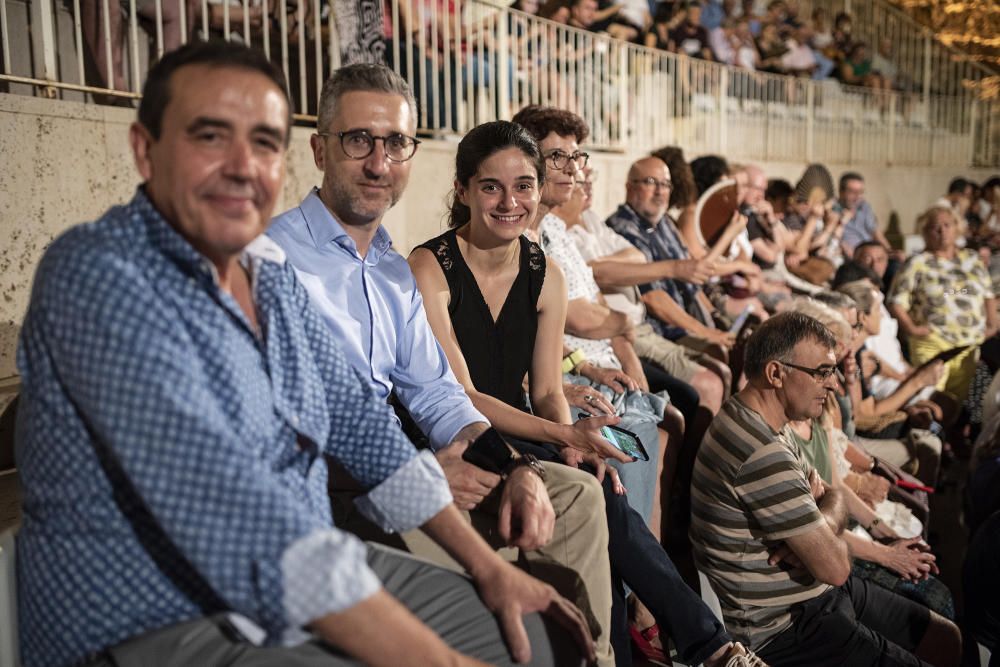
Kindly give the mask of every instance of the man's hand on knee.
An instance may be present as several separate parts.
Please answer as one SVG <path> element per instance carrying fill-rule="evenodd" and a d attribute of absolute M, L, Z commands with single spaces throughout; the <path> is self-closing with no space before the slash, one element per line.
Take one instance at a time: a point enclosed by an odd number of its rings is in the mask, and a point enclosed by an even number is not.
<path fill-rule="evenodd" d="M 596 659 L 595 646 L 584 615 L 577 607 L 557 593 L 554 588 L 526 574 L 509 563 L 497 559 L 497 567 L 484 576 L 474 576 L 481 598 L 486 606 L 495 613 L 499 621 L 510 652 L 516 662 L 525 663 L 531 661 L 531 646 L 522 618 L 524 614 L 541 612 L 562 626 L 576 640 L 588 662 L 592 662 Z"/>
<path fill-rule="evenodd" d="M 473 510 L 501 481 L 500 476 L 484 470 L 465 461 L 462 456 L 469 445 L 464 442 L 457 442 L 436 452 L 435 455 L 447 478 L 456 505 L 463 510 Z"/>
<path fill-rule="evenodd" d="M 498 531 L 509 546 L 513 546 L 526 551 L 536 550 L 546 545 L 552 538 L 555 521 L 555 513 L 543 481 L 531 469 L 522 466 L 515 469 L 507 479 L 503 490 L 498 517 Z"/>

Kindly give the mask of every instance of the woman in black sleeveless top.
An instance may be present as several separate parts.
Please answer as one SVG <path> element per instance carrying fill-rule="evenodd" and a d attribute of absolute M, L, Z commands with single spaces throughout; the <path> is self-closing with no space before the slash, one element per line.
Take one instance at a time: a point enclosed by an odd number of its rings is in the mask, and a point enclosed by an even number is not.
<path fill-rule="evenodd" d="M 562 459 L 574 466 L 582 460 L 580 450 L 591 453 L 585 459 L 602 474 L 607 517 L 612 581 L 611 639 L 617 665 L 631 665 L 623 583 L 629 586 L 673 639 L 683 660 L 690 664 L 721 665 L 741 651 L 705 604 L 684 582 L 641 516 L 629 506 L 615 472 L 594 453 L 622 455 L 599 436 L 598 429 L 617 420 L 613 417 L 596 417 L 571 424 L 569 406 L 563 393 L 560 365 L 567 301 L 563 275 L 556 264 L 547 264 L 539 247 L 521 236 L 537 212 L 544 165 L 537 143 L 520 126 L 500 120 L 474 128 L 459 144 L 451 230 L 415 249 L 409 258 L 430 324 L 454 371 L 477 407 L 518 451 L 531 453 L 550 463 Z M 527 374 L 532 413 L 528 411 L 522 382 Z"/>
<path fill-rule="evenodd" d="M 468 135 L 475 141 L 477 133 L 490 135 L 488 141 L 479 140 L 483 153 L 466 157 L 465 175 L 460 163 L 452 216 L 452 229 L 416 248 L 409 259 L 424 299 L 428 320 L 446 353 L 453 370 L 479 410 L 505 435 L 542 443 L 574 465 L 586 458 L 600 470 L 605 468 L 602 457 L 630 460 L 600 436 L 597 429 L 615 420 L 597 417 L 573 424 L 563 391 L 560 365 L 566 305 L 564 278 L 557 266 L 546 264 L 541 248 L 521 235 L 537 212 L 543 164 L 536 144 L 519 126 L 502 121 L 481 126 Z M 526 375 L 530 394 L 531 413 L 523 386 Z M 464 202 L 470 202 L 478 217 L 470 221 L 471 209 Z M 611 472 L 617 489 L 623 492 L 615 472 Z M 468 151 L 459 150 L 459 163 Z"/>

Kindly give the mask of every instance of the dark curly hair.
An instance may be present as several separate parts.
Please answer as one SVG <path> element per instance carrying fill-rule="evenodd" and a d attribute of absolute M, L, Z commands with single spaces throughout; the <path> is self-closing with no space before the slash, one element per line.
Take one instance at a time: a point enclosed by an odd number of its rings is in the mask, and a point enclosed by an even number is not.
<path fill-rule="evenodd" d="M 495 153 L 510 148 L 519 149 L 536 168 L 539 186 L 545 181 L 545 163 L 538 145 L 529 132 L 519 124 L 508 121 L 494 121 L 479 125 L 466 134 L 459 144 L 456 154 L 455 180 L 466 188 L 483 162 Z M 468 206 L 459 201 L 456 193 L 452 193 L 448 221 L 450 227 L 459 227 L 470 220 L 471 212 Z"/>
<path fill-rule="evenodd" d="M 589 135 L 589 127 L 581 117 L 569 111 L 552 107 L 537 105 L 530 105 L 523 108 L 512 118 L 512 122 L 519 124 L 529 132 L 537 142 L 540 142 L 552 132 L 564 137 L 573 136 L 578 143 L 583 143 Z"/>
<path fill-rule="evenodd" d="M 702 194 L 710 187 L 729 174 L 729 166 L 725 159 L 719 156 L 711 155 L 700 157 L 692 161 L 690 165 L 697 191 L 698 197 Z"/>
<path fill-rule="evenodd" d="M 670 195 L 669 206 L 681 208 L 696 203 L 698 195 L 692 171 L 684 156 L 683 149 L 676 146 L 664 146 L 652 152 L 651 156 L 658 158 L 666 164 L 670 172 L 673 188 Z"/>

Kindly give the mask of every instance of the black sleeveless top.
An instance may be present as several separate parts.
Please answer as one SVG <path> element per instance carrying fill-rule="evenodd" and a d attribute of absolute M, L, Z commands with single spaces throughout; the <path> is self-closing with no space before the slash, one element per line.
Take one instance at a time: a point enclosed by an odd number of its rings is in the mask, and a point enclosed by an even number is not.
<path fill-rule="evenodd" d="M 537 303 L 545 276 L 545 257 L 540 247 L 523 236 L 519 237 L 520 247 L 519 270 L 495 323 L 489 307 L 472 272 L 466 263 L 457 243 L 456 230 L 453 229 L 420 245 L 434 254 L 446 278 L 450 290 L 449 314 L 457 340 L 467 363 L 472 381 L 478 390 L 519 409 L 527 410 L 528 406 L 523 387 L 523 380 L 531 365 L 537 329 Z"/>

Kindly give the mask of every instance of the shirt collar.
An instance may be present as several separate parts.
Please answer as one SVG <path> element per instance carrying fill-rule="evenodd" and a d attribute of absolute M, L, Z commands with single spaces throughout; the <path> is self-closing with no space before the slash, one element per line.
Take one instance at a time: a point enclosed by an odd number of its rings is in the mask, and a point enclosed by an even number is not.
<path fill-rule="evenodd" d="M 619 208 L 619 213 L 633 222 L 640 226 L 640 228 L 649 233 L 656 229 L 662 221 L 662 219 L 656 223 L 650 222 L 633 209 L 628 203 L 622 203 Z"/>
<path fill-rule="evenodd" d="M 155 207 L 145 191 L 144 186 L 139 186 L 133 199 L 128 205 L 128 211 L 143 221 L 151 245 L 183 268 L 218 285 L 218 275 L 215 266 L 203 255 L 194 248 L 162 215 Z M 240 258 L 240 263 L 255 275 L 262 261 L 270 261 L 280 264 L 285 262 L 284 251 L 274 242 L 263 234 L 246 246 Z"/>
<path fill-rule="evenodd" d="M 325 249 L 332 241 L 348 250 L 354 255 L 358 255 L 356 244 L 319 196 L 319 189 L 314 187 L 300 205 L 301 210 L 310 234 L 317 249 Z M 392 240 L 385 228 L 380 224 L 372 241 L 366 261 L 373 264 L 378 262 L 381 258 L 392 246 Z"/>

